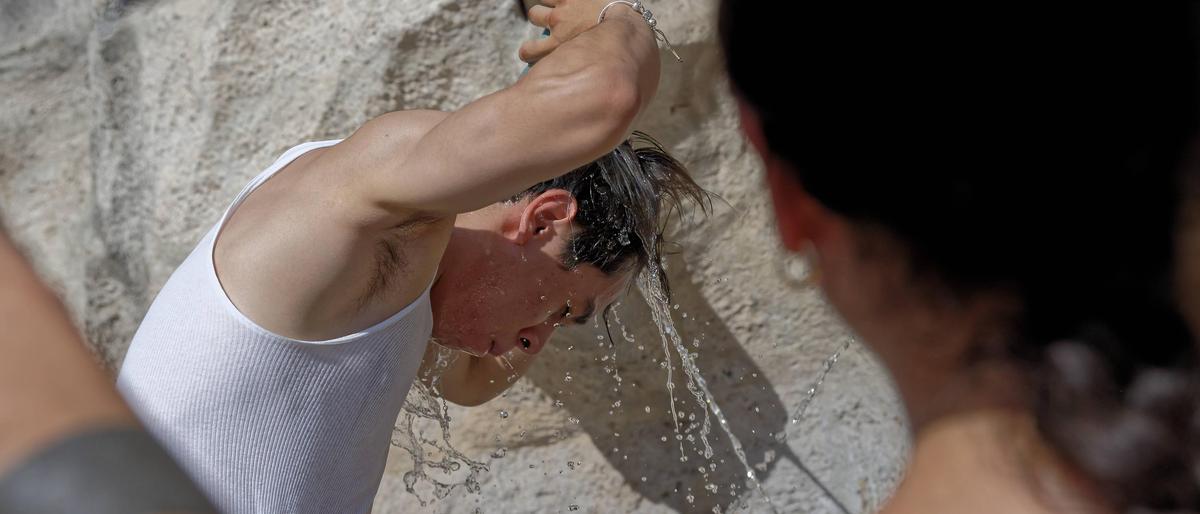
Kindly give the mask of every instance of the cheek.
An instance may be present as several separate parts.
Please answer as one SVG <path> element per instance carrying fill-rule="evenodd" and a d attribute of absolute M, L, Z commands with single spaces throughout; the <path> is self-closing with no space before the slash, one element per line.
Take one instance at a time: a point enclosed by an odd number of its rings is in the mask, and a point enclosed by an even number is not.
<path fill-rule="evenodd" d="M 435 324 L 442 335 L 458 334 L 473 334 L 489 330 L 489 315 L 496 304 L 495 284 L 485 280 L 465 280 L 459 283 L 447 284 L 446 299 L 434 310 Z"/>

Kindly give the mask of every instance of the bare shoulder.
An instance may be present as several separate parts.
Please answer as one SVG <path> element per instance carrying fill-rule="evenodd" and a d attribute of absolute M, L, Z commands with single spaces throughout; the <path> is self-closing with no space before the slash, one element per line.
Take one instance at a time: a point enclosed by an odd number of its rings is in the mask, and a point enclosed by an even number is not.
<path fill-rule="evenodd" d="M 438 121 L 440 113 L 431 110 L 394 113 L 393 131 L 368 143 L 360 131 L 337 145 L 308 152 L 287 165 L 245 199 L 223 226 L 214 247 L 213 262 L 218 278 L 231 302 L 256 324 L 279 335 L 304 340 L 326 340 L 366 328 L 389 317 L 419 297 L 432 280 L 453 226 L 453 217 L 433 217 L 423 213 L 390 211 L 358 201 L 362 177 L 369 174 L 379 143 L 390 142 L 393 151 L 402 151 Z"/>
<path fill-rule="evenodd" d="M 449 113 L 432 110 L 413 110 L 388 113 L 366 122 L 349 137 L 329 150 L 324 158 L 326 168 L 337 171 L 345 187 L 340 190 L 346 195 L 345 200 L 371 212 L 365 214 L 391 215 L 402 217 L 423 217 L 425 213 L 414 212 L 399 205 L 365 201 L 374 197 L 376 189 L 387 186 L 379 182 L 403 178 L 395 172 L 396 168 L 416 147 L 426 134 L 449 116 Z"/>

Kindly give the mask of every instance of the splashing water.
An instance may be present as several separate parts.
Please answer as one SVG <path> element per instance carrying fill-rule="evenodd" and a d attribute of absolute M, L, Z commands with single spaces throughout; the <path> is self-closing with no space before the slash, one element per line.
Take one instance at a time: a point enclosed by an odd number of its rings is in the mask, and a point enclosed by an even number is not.
<path fill-rule="evenodd" d="M 406 451 L 413 458 L 413 469 L 403 475 L 406 491 L 417 498 L 423 508 L 433 501 L 447 498 L 456 488 L 463 488 L 473 494 L 480 494 L 479 476 L 490 471 L 488 465 L 470 458 L 454 448 L 450 441 L 448 406 L 437 387 L 440 376 L 458 356 L 457 352 L 443 348 L 438 351 L 436 365 L 428 372 L 429 386 L 420 381 L 415 382 L 404 406 L 401 421 L 394 429 L 392 444 Z M 695 362 L 699 354 L 688 351 L 674 325 L 657 266 L 650 264 L 638 278 L 638 285 L 650 308 L 651 315 L 661 335 L 665 359 L 660 362 L 667 374 L 667 388 L 671 412 L 682 461 L 687 460 L 683 434 L 679 420 L 685 417 L 676 411 L 671 348 L 678 354 L 686 379 L 687 388 L 703 412 L 703 421 L 698 434 L 690 433 L 695 426 L 689 427 L 686 440 L 694 442 L 697 434 L 704 448 L 703 456 L 710 460 L 715 453 L 708 439 L 711 432 L 710 412 L 729 439 L 733 450 L 746 472 L 745 476 L 762 495 L 772 512 L 779 512 L 750 465 L 741 442 L 733 433 L 720 407 L 715 401 Z M 851 341 L 847 342 L 824 362 L 820 373 L 791 418 L 793 424 L 802 419 L 841 354 L 848 349 Z M 466 468 L 467 478 L 443 482 L 431 477 L 432 469 L 448 476 Z M 728 493 L 736 498 L 727 511 L 744 510 L 749 506 L 737 493 L 738 487 L 733 484 Z M 441 438 L 427 438 L 419 427 L 431 421 L 437 424 Z M 615 318 L 623 339 L 632 344 L 636 338 L 626 331 L 625 325 Z M 427 483 L 434 497 L 428 499 L 417 490 L 420 483 Z M 507 448 L 499 448 L 491 454 L 492 460 L 506 457 Z M 779 442 L 786 441 L 785 430 L 775 436 Z M 705 489 L 714 494 L 717 486 L 709 483 Z M 611 374 L 619 386 L 621 379 L 614 369 Z M 500 418 L 507 418 L 507 411 L 497 411 Z M 690 420 L 697 419 L 694 413 L 686 417 Z M 511 370 L 511 363 L 501 362 Z M 568 422 L 580 423 L 572 417 Z M 621 407 L 618 400 L 612 407 Z M 569 371 L 565 380 L 570 381 Z"/>
<path fill-rule="evenodd" d="M 673 421 L 675 425 L 677 441 L 681 437 L 673 392 L 671 346 L 675 348 L 687 377 L 687 387 L 704 413 L 703 423 L 699 436 L 705 448 L 704 455 L 707 460 L 713 456 L 713 450 L 707 439 L 711 426 L 709 415 L 710 411 L 728 438 L 736 456 L 746 471 L 746 477 L 762 495 L 772 511 L 778 514 L 778 510 L 758 479 L 747 459 L 745 451 L 740 441 L 733 433 L 721 409 L 712 396 L 703 377 L 694 363 L 699 354 L 689 352 L 685 347 L 680 336 L 676 330 L 670 313 L 668 300 L 661 284 L 660 271 L 657 265 L 657 259 L 653 256 L 638 278 L 638 285 L 650 309 L 652 318 L 659 329 L 662 337 L 667 376 L 667 386 Z M 679 449 L 684 452 L 682 441 Z"/>
<path fill-rule="evenodd" d="M 431 486 L 435 500 L 445 499 L 455 488 L 464 487 L 469 493 L 478 494 L 481 488 L 479 482 L 480 475 L 489 471 L 488 465 L 474 460 L 454 448 L 450 441 L 448 406 L 437 386 L 441 375 L 458 356 L 453 350 L 439 348 L 435 365 L 428 373 L 429 385 L 421 381 L 415 381 L 404 404 L 400 423 L 393 430 L 392 445 L 405 450 L 413 460 L 413 469 L 403 474 L 403 481 L 407 492 L 417 498 L 422 508 L 430 502 L 417 491 L 418 483 L 427 483 Z M 448 476 L 464 468 L 469 472 L 463 481 L 442 482 L 429 475 L 426 470 L 430 468 Z M 440 439 L 426 438 L 418 426 L 418 420 L 435 422 L 439 429 Z M 503 458 L 505 451 L 499 451 L 492 458 Z"/>

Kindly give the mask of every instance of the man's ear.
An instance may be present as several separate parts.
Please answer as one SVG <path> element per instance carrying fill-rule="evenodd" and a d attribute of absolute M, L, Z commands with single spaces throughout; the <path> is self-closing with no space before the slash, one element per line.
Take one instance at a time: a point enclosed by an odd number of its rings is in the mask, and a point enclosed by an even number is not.
<path fill-rule="evenodd" d="M 572 193 L 562 189 L 550 189 L 532 198 L 522 212 L 515 242 L 522 245 L 536 237 L 543 236 L 564 235 L 577 214 L 578 204 Z"/>

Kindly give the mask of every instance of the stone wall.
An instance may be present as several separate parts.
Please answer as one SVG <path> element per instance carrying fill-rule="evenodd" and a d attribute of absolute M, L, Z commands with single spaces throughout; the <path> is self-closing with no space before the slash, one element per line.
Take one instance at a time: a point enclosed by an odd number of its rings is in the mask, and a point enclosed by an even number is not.
<path fill-rule="evenodd" d="M 521 65 L 514 55 L 521 41 L 534 35 L 515 1 L 381 0 L 170 1 L 8 0 L 0 4 L 0 217 L 64 300 L 107 365 L 118 367 L 136 325 L 159 288 L 244 183 L 288 147 L 303 141 L 346 136 L 363 121 L 387 111 L 415 108 L 453 109 L 515 81 Z M 650 5 L 687 63 L 676 64 L 665 54 L 660 93 L 639 124 L 689 166 L 699 183 L 721 196 L 711 217 L 684 219 L 673 232 L 683 251 L 670 259 L 678 328 L 690 350 L 698 339 L 698 366 L 776 506 L 783 512 L 839 512 L 831 495 L 853 512 L 871 511 L 895 485 L 908 443 L 901 412 L 885 375 L 865 350 L 855 344 L 844 351 L 802 420 L 789 421 L 831 354 L 844 346 L 850 336 L 802 279 L 803 269 L 779 251 L 756 158 L 740 136 L 716 47 L 714 0 L 657 0 Z M 417 483 L 419 497 L 406 493 L 402 478 L 413 464 L 405 452 L 394 448 L 375 512 L 707 512 L 730 503 L 734 485 L 755 512 L 770 511 L 758 493 L 746 493 L 745 473 L 718 428 L 710 438 L 716 452 L 711 462 L 694 453 L 699 444 L 684 440 L 686 462 L 681 462 L 666 394 L 662 344 L 637 294 L 616 309 L 615 347 L 596 338 L 605 331 L 595 327 L 559 334 L 536 367 L 504 397 L 474 409 L 451 408 L 451 440 L 462 453 L 489 464 L 478 493 L 456 486 L 439 500 L 427 483 Z M 703 414 L 687 390 L 676 360 L 677 403 L 686 433 L 695 435 Z M 437 430 L 426 424 L 424 435 L 437 440 Z"/>

